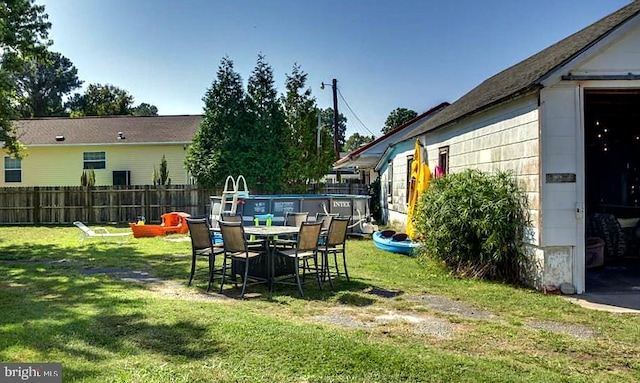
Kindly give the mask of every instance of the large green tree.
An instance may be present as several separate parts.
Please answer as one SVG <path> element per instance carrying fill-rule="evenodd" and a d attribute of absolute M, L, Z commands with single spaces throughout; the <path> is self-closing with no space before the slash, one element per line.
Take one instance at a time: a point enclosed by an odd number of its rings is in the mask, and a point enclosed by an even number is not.
<path fill-rule="evenodd" d="M 32 57 L 25 61 L 20 71 L 13 75 L 17 88 L 18 113 L 25 118 L 33 117 L 56 116 L 64 115 L 63 97 L 67 95 L 82 84 L 77 75 L 77 69 L 68 58 L 57 52 L 49 52 L 45 58 Z"/>
<path fill-rule="evenodd" d="M 399 107 L 392 111 L 388 116 L 382 129 L 382 133 L 385 134 L 396 128 L 409 121 L 417 116 L 417 112 L 410 109 L 404 108 Z"/>
<path fill-rule="evenodd" d="M 254 185 L 261 192 L 274 193 L 282 191 L 282 178 L 285 161 L 285 152 L 282 148 L 285 135 L 285 119 L 274 83 L 273 69 L 266 63 L 264 55 L 260 54 L 257 60 L 256 66 L 249 77 L 247 87 L 246 106 L 250 123 L 245 127 L 246 141 L 249 147 L 246 154 L 248 163 L 244 174 L 249 184 Z"/>
<path fill-rule="evenodd" d="M 203 121 L 188 150 L 185 161 L 186 168 L 200 185 L 209 188 L 221 187 L 227 176 L 244 174 L 247 166 L 257 166 L 246 161 L 245 154 L 251 147 L 244 131 L 248 121 L 245 103 L 245 95 L 240 75 L 234 69 L 233 60 L 224 56 L 217 72 L 217 76 L 203 98 L 205 104 L 204 109 Z"/>
<path fill-rule="evenodd" d="M 34 4 L 34 0 L 3 0 L 0 4 L 0 41 L 1 57 L 0 68 L 0 142 L 4 142 L 4 147 L 10 154 L 19 155 L 21 147 L 17 138 L 15 127 L 11 121 L 16 115 L 14 105 L 17 101 L 15 84 L 12 80 L 15 73 L 19 71 L 22 63 L 32 57 L 45 57 L 46 49 L 50 43 L 47 39 L 51 25 L 47 20 L 48 16 L 44 11 L 44 6 Z"/>
<path fill-rule="evenodd" d="M 343 149 L 347 152 L 350 152 L 357 149 L 362 145 L 374 141 L 376 136 L 371 136 L 361 135 L 358 133 L 354 133 L 346 141 Z"/>
<path fill-rule="evenodd" d="M 334 108 L 326 108 L 321 111 L 321 120 L 322 126 L 328 129 L 330 133 L 331 138 L 332 142 L 334 138 Z M 347 119 L 342 113 L 338 113 L 338 146 L 340 151 L 343 151 L 343 147 L 345 143 L 345 139 L 347 126 Z"/>
<path fill-rule="evenodd" d="M 110 84 L 103 85 L 101 84 L 90 84 L 82 95 L 76 93 L 68 103 L 67 105 L 70 110 L 72 116 L 98 116 L 127 115 L 132 114 L 133 97 L 125 90 Z"/>
<path fill-rule="evenodd" d="M 316 107 L 316 100 L 312 97 L 310 88 L 306 88 L 307 74 L 302 71 L 297 63 L 293 68 L 291 74 L 286 75 L 286 93 L 282 98 L 282 103 L 284 108 L 287 126 L 287 136 L 283 146 L 287 154 L 286 165 L 284 171 L 285 191 L 292 192 L 307 192 L 310 181 L 318 181 L 328 173 L 335 158 L 331 136 L 328 128 L 320 128 L 320 147 L 317 146 L 318 122 L 318 114 L 321 110 Z"/>
<path fill-rule="evenodd" d="M 146 103 L 142 103 L 137 106 L 133 108 L 131 112 L 135 116 L 156 116 L 158 115 L 158 111 L 157 106 Z"/>

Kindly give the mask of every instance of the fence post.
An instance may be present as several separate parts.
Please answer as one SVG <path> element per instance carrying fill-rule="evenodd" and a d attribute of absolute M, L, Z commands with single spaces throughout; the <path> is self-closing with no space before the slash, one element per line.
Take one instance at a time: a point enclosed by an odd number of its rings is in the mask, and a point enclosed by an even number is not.
<path fill-rule="evenodd" d="M 86 222 L 91 223 L 95 222 L 94 221 L 94 216 L 92 200 L 93 200 L 93 195 L 91 186 L 86 186 L 84 192 L 85 198 L 84 204 L 85 214 L 85 218 Z"/>
<path fill-rule="evenodd" d="M 35 224 L 39 224 L 41 220 L 40 213 L 41 209 L 40 192 L 40 188 L 38 187 L 34 187 L 33 194 L 33 205 L 34 203 L 32 215 L 33 213 L 32 222 Z"/>
<path fill-rule="evenodd" d="M 150 192 L 149 185 L 144 185 L 143 198 L 143 202 L 142 200 L 143 206 L 143 213 L 146 218 L 147 216 L 147 220 L 151 220 L 151 215 L 150 196 Z"/>

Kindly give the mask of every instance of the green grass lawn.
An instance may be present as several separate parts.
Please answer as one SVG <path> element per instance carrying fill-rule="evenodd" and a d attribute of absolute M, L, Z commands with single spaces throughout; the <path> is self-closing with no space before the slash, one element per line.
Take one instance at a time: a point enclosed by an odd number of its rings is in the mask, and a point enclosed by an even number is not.
<path fill-rule="evenodd" d="M 240 291 L 225 285 L 225 295 L 206 294 L 206 267 L 204 259 L 191 287 L 186 287 L 190 260 L 190 242 L 169 241 L 165 237 L 134 239 L 123 245 L 95 242 L 79 245 L 79 230 L 74 227 L 0 227 L 0 362 L 62 362 L 65 382 L 489 382 L 621 382 L 640 381 L 640 316 L 585 310 L 557 296 L 547 296 L 534 291 L 494 283 L 453 279 L 436 264 L 425 264 L 414 258 L 380 251 L 369 241 L 349 240 L 347 247 L 351 281 L 339 280 L 334 289 L 321 291 L 313 284 L 305 285 L 305 298 L 298 297 L 296 286 L 278 286 L 272 295 L 264 286 L 252 286 L 245 300 L 234 298 Z M 90 270 L 111 268 L 124 274 L 137 271 L 159 279 L 154 283 L 133 283 L 108 273 L 94 273 Z M 439 299 L 456 307 L 467 307 L 465 316 L 424 302 Z M 405 320 L 381 320 L 391 316 Z"/>

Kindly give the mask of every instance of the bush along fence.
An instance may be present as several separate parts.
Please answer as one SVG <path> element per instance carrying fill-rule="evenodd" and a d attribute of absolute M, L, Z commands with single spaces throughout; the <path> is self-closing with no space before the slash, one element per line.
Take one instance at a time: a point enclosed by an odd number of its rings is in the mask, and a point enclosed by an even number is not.
<path fill-rule="evenodd" d="M 212 194 L 217 196 L 221 191 L 201 188 L 195 185 L 136 185 L 138 186 L 54 187 L 10 187 L 0 188 L 0 224 L 69 224 L 75 221 L 81 221 L 87 223 L 120 223 L 135 222 L 138 217 L 144 215 L 147 222 L 160 223 L 162 214 L 173 211 L 185 212 L 195 216 L 206 216 Z M 341 188 L 328 183 L 326 186 L 310 189 L 310 193 L 335 193 L 339 190 L 346 191 L 366 190 L 366 184 L 359 189 L 353 187 Z"/>

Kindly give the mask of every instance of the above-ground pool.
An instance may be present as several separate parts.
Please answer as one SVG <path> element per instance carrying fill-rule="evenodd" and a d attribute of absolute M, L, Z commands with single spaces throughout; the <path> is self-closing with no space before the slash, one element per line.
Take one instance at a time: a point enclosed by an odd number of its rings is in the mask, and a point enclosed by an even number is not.
<path fill-rule="evenodd" d="M 308 212 L 310 221 L 315 220 L 316 213 L 328 213 L 351 217 L 352 232 L 359 231 L 358 223 L 368 221 L 370 216 L 369 203 L 369 196 L 363 195 L 329 194 L 294 194 L 290 195 L 249 195 L 239 196 L 236 208 L 236 215 L 242 215 L 244 224 L 253 224 L 255 216 L 267 214 L 273 215 L 272 224 L 281 226 L 284 222 L 285 212 Z M 210 216 L 213 222 L 217 221 L 217 217 L 222 210 L 222 196 L 211 196 Z M 228 204 L 224 209 L 230 209 Z"/>

